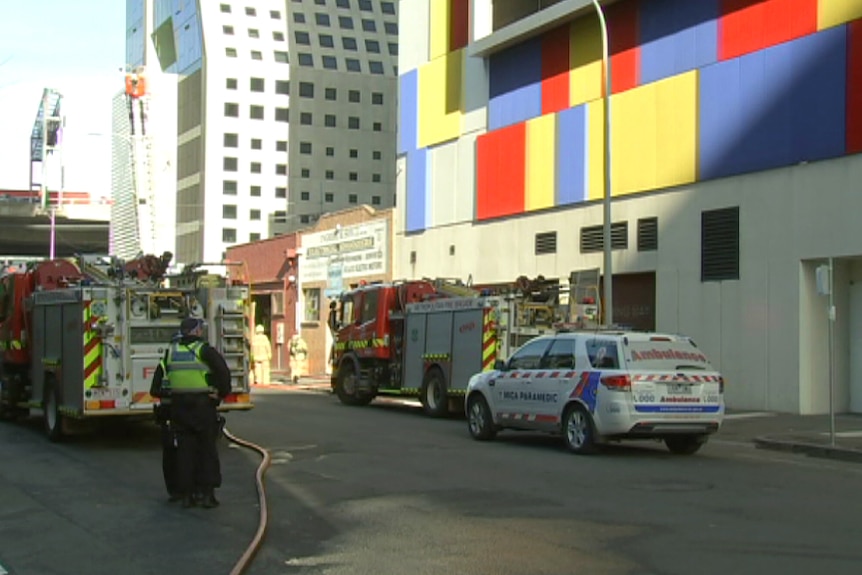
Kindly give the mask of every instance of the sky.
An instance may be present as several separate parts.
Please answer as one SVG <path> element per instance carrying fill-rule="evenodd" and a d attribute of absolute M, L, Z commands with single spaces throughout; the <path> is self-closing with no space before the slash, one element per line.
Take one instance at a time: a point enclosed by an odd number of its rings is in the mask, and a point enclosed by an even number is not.
<path fill-rule="evenodd" d="M 66 119 L 62 151 L 66 191 L 89 191 L 94 198 L 110 196 L 111 161 L 111 99 L 123 86 L 123 69 L 125 56 L 125 0 L 36 0 L 14 1 L 14 10 L 8 6 L 13 0 L 2 0 L 4 14 L 0 20 L 0 189 L 29 189 L 29 149 L 31 132 L 44 87 L 56 89 L 63 95 L 63 108 Z"/>

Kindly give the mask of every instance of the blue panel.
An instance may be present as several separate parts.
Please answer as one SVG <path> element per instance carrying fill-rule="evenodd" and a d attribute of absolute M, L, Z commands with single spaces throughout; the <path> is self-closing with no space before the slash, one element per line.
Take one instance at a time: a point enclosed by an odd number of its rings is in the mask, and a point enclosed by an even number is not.
<path fill-rule="evenodd" d="M 418 70 L 412 70 L 399 76 L 399 114 L 398 137 L 398 153 L 402 154 L 416 149 L 418 144 Z"/>
<path fill-rule="evenodd" d="M 719 0 L 653 0 L 640 4 L 641 64 L 641 77 L 643 83 L 649 83 L 711 64 L 717 62 Z"/>
<path fill-rule="evenodd" d="M 417 149 L 407 153 L 407 164 L 406 169 L 407 173 L 406 200 L 405 204 L 406 212 L 405 232 L 415 232 L 424 230 L 426 226 L 427 208 L 426 209 L 428 191 L 427 158 L 427 149 Z"/>
<path fill-rule="evenodd" d="M 842 155 L 844 147 L 846 96 L 846 27 L 837 27 L 797 40 L 703 68 L 700 74 L 699 160 L 700 180 L 763 170 Z"/>
<path fill-rule="evenodd" d="M 558 113 L 557 120 L 556 143 L 556 200 L 555 205 L 562 205 L 586 201 L 587 196 L 587 184 L 588 180 L 587 165 L 587 150 L 588 136 L 586 106 L 582 105 L 574 108 L 570 108 Z"/>
<path fill-rule="evenodd" d="M 493 130 L 540 116 L 542 109 L 541 84 L 542 59 L 541 54 L 541 38 L 535 38 L 512 47 L 490 57 L 489 68 L 489 81 L 490 97 L 488 111 L 489 130 Z"/>

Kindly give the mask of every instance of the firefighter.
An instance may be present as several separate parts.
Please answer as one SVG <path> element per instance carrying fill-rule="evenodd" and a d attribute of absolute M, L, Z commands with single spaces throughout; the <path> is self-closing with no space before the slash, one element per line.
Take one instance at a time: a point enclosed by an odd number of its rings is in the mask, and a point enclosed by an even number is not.
<path fill-rule="evenodd" d="M 264 332 L 264 327 L 261 325 L 257 325 L 252 343 L 252 354 L 254 365 L 254 380 L 257 385 L 270 385 L 270 363 L 272 354 L 270 341 Z"/>
<path fill-rule="evenodd" d="M 182 497 L 183 507 L 192 507 L 195 503 L 194 492 L 197 488 L 201 494 L 200 504 L 207 509 L 219 505 L 213 491 L 221 484 L 220 466 L 216 444 L 219 430 L 219 420 L 216 406 L 230 391 L 230 371 L 222 355 L 202 339 L 204 324 L 202 320 L 187 317 L 181 324 L 180 331 L 181 338 L 172 341 L 165 357 L 155 372 L 151 388 L 152 395 L 160 398 L 166 379 L 170 390 L 169 417 L 176 444 L 176 494 Z"/>
<path fill-rule="evenodd" d="M 301 337 L 299 333 L 294 333 L 291 338 L 289 350 L 290 356 L 291 378 L 294 383 L 298 383 L 300 377 L 306 375 L 308 350 L 305 340 Z"/>

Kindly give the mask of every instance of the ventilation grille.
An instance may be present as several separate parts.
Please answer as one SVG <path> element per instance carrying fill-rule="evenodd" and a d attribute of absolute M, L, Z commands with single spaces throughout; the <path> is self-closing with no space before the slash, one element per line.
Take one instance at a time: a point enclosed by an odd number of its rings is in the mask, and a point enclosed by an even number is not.
<path fill-rule="evenodd" d="M 603 232 L 603 226 L 591 226 L 581 228 L 580 237 L 580 249 L 581 253 L 586 253 L 599 252 L 604 250 Z M 618 222 L 611 225 L 611 248 L 615 250 L 627 249 L 628 245 L 628 222 Z"/>
<path fill-rule="evenodd" d="M 557 232 L 546 232 L 544 233 L 537 233 L 535 236 L 535 255 L 549 254 L 553 254 L 557 252 Z"/>
<path fill-rule="evenodd" d="M 701 281 L 739 280 L 739 207 L 734 207 L 702 212 L 701 247 Z"/>
<path fill-rule="evenodd" d="M 638 220 L 637 237 L 637 247 L 638 251 L 656 251 L 658 248 L 658 225 L 657 218 L 644 218 Z"/>

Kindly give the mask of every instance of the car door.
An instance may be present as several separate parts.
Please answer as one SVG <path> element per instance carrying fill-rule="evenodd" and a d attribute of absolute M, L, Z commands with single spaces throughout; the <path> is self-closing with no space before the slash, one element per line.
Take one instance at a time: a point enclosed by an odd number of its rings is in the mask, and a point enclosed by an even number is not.
<path fill-rule="evenodd" d="M 541 361 L 540 368 L 533 382 L 534 401 L 532 403 L 537 427 L 544 429 L 554 429 L 559 425 L 562 411 L 574 381 L 576 362 L 575 352 L 577 339 L 570 336 L 557 336 L 552 342 Z"/>
<path fill-rule="evenodd" d="M 531 391 L 536 374 L 540 367 L 542 358 L 550 345 L 552 338 L 542 337 L 530 341 L 517 350 L 510 358 L 507 363 L 506 368 L 494 382 L 495 389 L 494 394 L 497 410 L 497 418 L 501 425 L 527 429 L 535 428 L 535 421 L 528 421 L 528 416 L 531 412 L 532 396 Z"/>

